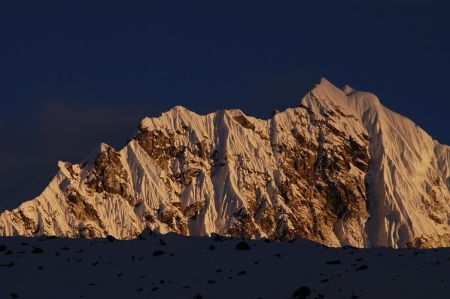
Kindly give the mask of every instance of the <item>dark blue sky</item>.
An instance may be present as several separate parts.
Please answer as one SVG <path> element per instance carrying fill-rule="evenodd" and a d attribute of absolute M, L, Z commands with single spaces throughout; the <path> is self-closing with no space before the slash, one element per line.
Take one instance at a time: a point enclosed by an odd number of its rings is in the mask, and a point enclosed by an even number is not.
<path fill-rule="evenodd" d="M 224 108 L 240 108 L 250 115 L 269 117 L 273 109 L 295 105 L 322 75 L 339 86 L 348 84 L 357 89 L 372 91 L 391 109 L 409 117 L 442 143 L 450 144 L 448 121 L 450 106 L 448 87 L 450 64 L 450 5 L 443 1 L 360 1 L 201 1 L 97 1 L 15 1 L 1 1 L 0 13 L 0 208 L 11 208 L 19 202 L 37 194 L 56 171 L 56 160 L 80 160 L 102 141 L 120 148 L 133 133 L 141 118 L 147 115 L 156 115 L 179 103 L 201 114 Z"/>

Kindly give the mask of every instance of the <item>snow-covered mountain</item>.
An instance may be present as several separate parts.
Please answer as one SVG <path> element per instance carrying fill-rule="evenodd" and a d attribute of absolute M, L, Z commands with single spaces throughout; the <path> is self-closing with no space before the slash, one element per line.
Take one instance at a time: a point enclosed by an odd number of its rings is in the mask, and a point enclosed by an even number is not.
<path fill-rule="evenodd" d="M 403 247 L 407 246 L 422 247 L 450 246 L 450 147 L 438 143 L 410 120 L 385 108 L 374 94 L 352 90 L 349 86 L 339 89 L 323 78 L 320 83 L 304 97 L 298 107 L 275 113 L 271 119 L 261 120 L 248 116 L 239 110 L 224 110 L 202 116 L 178 106 L 156 118 L 145 118 L 141 123 L 139 132 L 123 149 L 116 150 L 105 144 L 80 163 L 59 162 L 60 170 L 40 196 L 0 215 L 0 235 L 43 235 L 92 238 L 110 235 L 122 239 L 134 238 L 146 227 L 161 233 L 171 232 L 199 236 L 213 233 L 250 238 L 288 239 L 302 237 L 330 246 L 352 245 L 359 247 L 380 246 Z"/>

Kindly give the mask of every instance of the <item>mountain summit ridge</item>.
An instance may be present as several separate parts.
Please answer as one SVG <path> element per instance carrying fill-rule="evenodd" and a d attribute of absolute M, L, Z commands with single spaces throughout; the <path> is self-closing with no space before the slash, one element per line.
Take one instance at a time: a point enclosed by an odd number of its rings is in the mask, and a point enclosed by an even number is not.
<path fill-rule="evenodd" d="M 316 86 L 305 95 L 298 106 L 275 114 L 270 119 L 262 120 L 246 115 L 239 109 L 217 111 L 204 115 L 199 115 L 181 106 L 176 106 L 154 118 L 144 118 L 136 135 L 119 151 L 103 143 L 98 150 L 80 163 L 59 162 L 59 171 L 41 195 L 11 211 L 4 211 L 0 216 L 0 235 L 44 235 L 93 238 L 110 235 L 123 239 L 134 238 L 146 227 L 162 233 L 175 232 L 187 235 L 209 235 L 213 233 L 250 238 L 288 239 L 302 237 L 330 246 L 350 245 L 360 247 L 379 246 L 402 247 L 431 247 L 450 246 L 450 148 L 437 142 L 410 120 L 384 107 L 374 94 L 355 90 L 348 86 L 339 89 L 323 77 Z"/>

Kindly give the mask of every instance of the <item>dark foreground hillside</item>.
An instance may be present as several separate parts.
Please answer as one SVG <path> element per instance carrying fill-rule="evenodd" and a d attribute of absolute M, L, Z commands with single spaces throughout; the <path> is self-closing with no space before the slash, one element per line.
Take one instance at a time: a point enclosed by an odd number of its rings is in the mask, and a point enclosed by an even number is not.
<path fill-rule="evenodd" d="M 0 298 L 205 298 L 448 298 L 450 294 L 450 249 L 421 250 L 376 248 L 372 249 L 328 248 L 307 241 L 283 242 L 248 241 L 216 237 L 211 238 L 185 237 L 178 235 L 153 235 L 144 232 L 143 237 L 132 241 L 67 239 L 26 238 L 18 237 L 0 239 Z"/>

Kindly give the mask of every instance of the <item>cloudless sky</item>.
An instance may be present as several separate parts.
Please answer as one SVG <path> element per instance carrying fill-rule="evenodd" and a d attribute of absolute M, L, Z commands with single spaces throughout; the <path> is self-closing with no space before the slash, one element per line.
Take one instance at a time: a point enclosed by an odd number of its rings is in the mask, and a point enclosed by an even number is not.
<path fill-rule="evenodd" d="M 175 105 L 182 105 L 201 114 L 225 108 L 239 108 L 251 115 L 268 119 L 274 109 L 296 106 L 301 98 L 323 76 L 338 86 L 348 84 L 357 89 L 370 91 L 378 95 L 382 103 L 391 109 L 410 118 L 441 143 L 450 144 L 449 116 L 450 106 L 449 84 L 450 58 L 450 4 L 446 1 L 395 0 L 386 1 L 121 1 L 29 1 L 14 0 L 0 2 L 0 209 L 9 208 L 38 194 L 56 172 L 58 160 L 79 161 L 103 141 L 116 147 L 122 147 L 144 116 L 156 116 Z"/>

